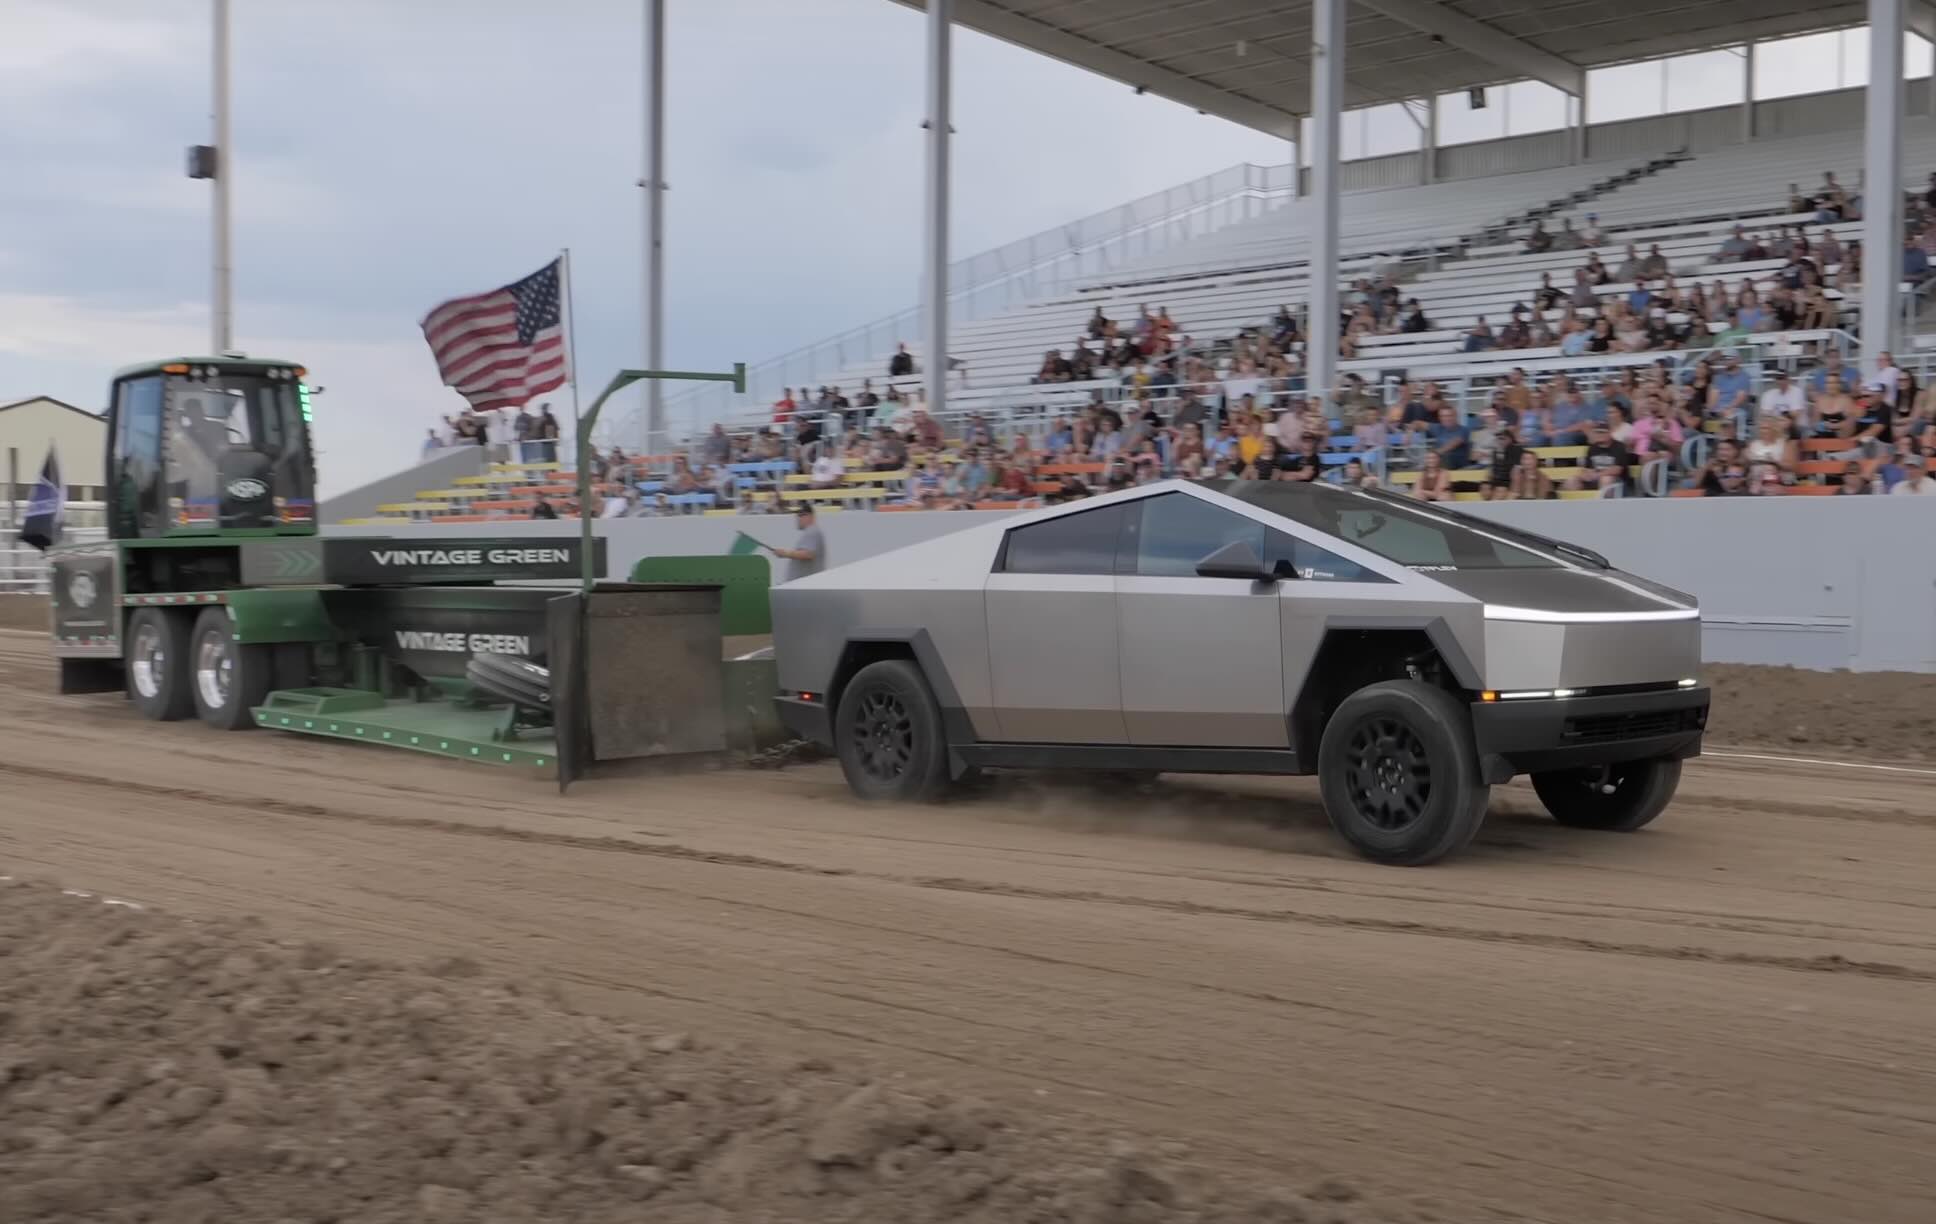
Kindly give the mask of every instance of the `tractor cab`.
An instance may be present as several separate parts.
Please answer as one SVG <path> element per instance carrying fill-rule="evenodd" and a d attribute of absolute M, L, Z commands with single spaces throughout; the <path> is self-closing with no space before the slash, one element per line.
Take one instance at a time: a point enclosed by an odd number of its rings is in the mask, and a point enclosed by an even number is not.
<path fill-rule="evenodd" d="M 293 363 L 233 357 L 185 358 L 130 367 L 115 374 L 111 390 L 107 457 L 109 537 L 117 540 L 238 536 L 308 535 L 316 533 L 315 468 L 309 431 L 310 403 L 304 368 Z"/>

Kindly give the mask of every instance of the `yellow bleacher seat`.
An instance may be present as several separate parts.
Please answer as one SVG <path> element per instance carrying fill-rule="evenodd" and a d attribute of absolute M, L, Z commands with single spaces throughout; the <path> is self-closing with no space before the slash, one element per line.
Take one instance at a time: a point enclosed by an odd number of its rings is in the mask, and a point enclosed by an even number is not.
<path fill-rule="evenodd" d="M 878 500 L 888 496 L 888 490 L 876 487 L 851 488 L 820 490 L 807 489 L 801 490 L 785 490 L 780 495 L 782 500 L 790 502 L 807 501 L 836 503 L 854 501 Z"/>
<path fill-rule="evenodd" d="M 1557 491 L 1557 495 L 1560 500 L 1597 500 L 1601 497 L 1597 489 L 1588 489 L 1576 490 L 1562 489 Z"/>
<path fill-rule="evenodd" d="M 724 508 L 710 508 L 703 511 L 703 516 L 710 517 L 714 517 L 733 516 L 739 513 L 737 509 L 730 507 Z"/>
<path fill-rule="evenodd" d="M 1532 448 L 1544 463 L 1565 462 L 1576 464 L 1583 460 L 1588 448 L 1583 446 L 1553 446 Z"/>
<path fill-rule="evenodd" d="M 845 474 L 843 478 L 846 482 L 853 483 L 878 482 L 900 482 L 908 480 L 911 476 L 911 470 L 905 469 L 882 472 L 850 472 Z"/>
<path fill-rule="evenodd" d="M 406 514 L 414 512 L 433 512 L 446 511 L 453 508 L 448 502 L 416 502 L 384 504 L 377 507 L 378 512 L 396 514 Z"/>

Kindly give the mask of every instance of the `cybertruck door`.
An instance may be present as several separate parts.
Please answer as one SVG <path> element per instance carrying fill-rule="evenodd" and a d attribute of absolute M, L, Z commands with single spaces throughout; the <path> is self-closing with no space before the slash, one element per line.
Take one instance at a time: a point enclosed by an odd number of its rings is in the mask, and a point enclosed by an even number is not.
<path fill-rule="evenodd" d="M 1122 704 L 1129 743 L 1140 746 L 1289 747 L 1277 585 L 1247 579 L 1197 577 L 1196 563 L 1223 546 L 1240 540 L 1249 543 L 1260 559 L 1267 555 L 1266 524 L 1183 493 L 1168 493 L 1128 504 L 1122 558 L 1116 582 Z"/>
<path fill-rule="evenodd" d="M 1119 745 L 1127 742 L 1118 672 L 1117 618 L 1114 567 L 1123 518 L 1123 506 L 1110 504 L 1011 529 L 984 590 L 995 718 L 1003 741 Z"/>

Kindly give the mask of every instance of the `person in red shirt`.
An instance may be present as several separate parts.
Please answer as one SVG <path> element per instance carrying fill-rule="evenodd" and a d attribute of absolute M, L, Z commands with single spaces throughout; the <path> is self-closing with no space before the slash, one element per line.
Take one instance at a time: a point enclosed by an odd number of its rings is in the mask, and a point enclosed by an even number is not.
<path fill-rule="evenodd" d="M 797 410 L 798 406 L 793 394 L 793 389 L 789 387 L 784 389 L 782 397 L 773 404 L 772 422 L 776 425 L 786 425 L 791 421 Z"/>

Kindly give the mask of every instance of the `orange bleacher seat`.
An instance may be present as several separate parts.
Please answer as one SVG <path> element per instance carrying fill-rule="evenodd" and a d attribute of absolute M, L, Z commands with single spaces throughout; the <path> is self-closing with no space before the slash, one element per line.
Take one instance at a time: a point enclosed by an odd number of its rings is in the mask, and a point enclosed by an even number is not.
<path fill-rule="evenodd" d="M 1799 449 L 1803 454 L 1836 453 L 1852 449 L 1858 444 L 1853 439 L 1832 437 L 1823 438 L 1806 438 L 1799 441 Z"/>
<path fill-rule="evenodd" d="M 1680 489 L 1673 490 L 1670 494 L 1671 497 L 1679 498 L 1700 497 L 1705 496 L 1704 492 L 1698 488 Z"/>
<path fill-rule="evenodd" d="M 1037 469 L 1037 474 L 1043 476 L 1056 476 L 1069 475 L 1086 476 L 1101 475 L 1105 469 L 1105 465 L 1101 463 L 1078 463 L 1045 464 Z"/>
<path fill-rule="evenodd" d="M 1840 485 L 1810 484 L 1798 484 L 1784 487 L 1782 491 L 1784 495 L 1799 496 L 1810 496 L 1837 495 L 1840 491 Z"/>
<path fill-rule="evenodd" d="M 1816 460 L 1804 460 L 1796 464 L 1797 475 L 1818 476 L 1837 475 L 1844 472 L 1847 461 L 1838 459 L 1820 459 Z"/>

